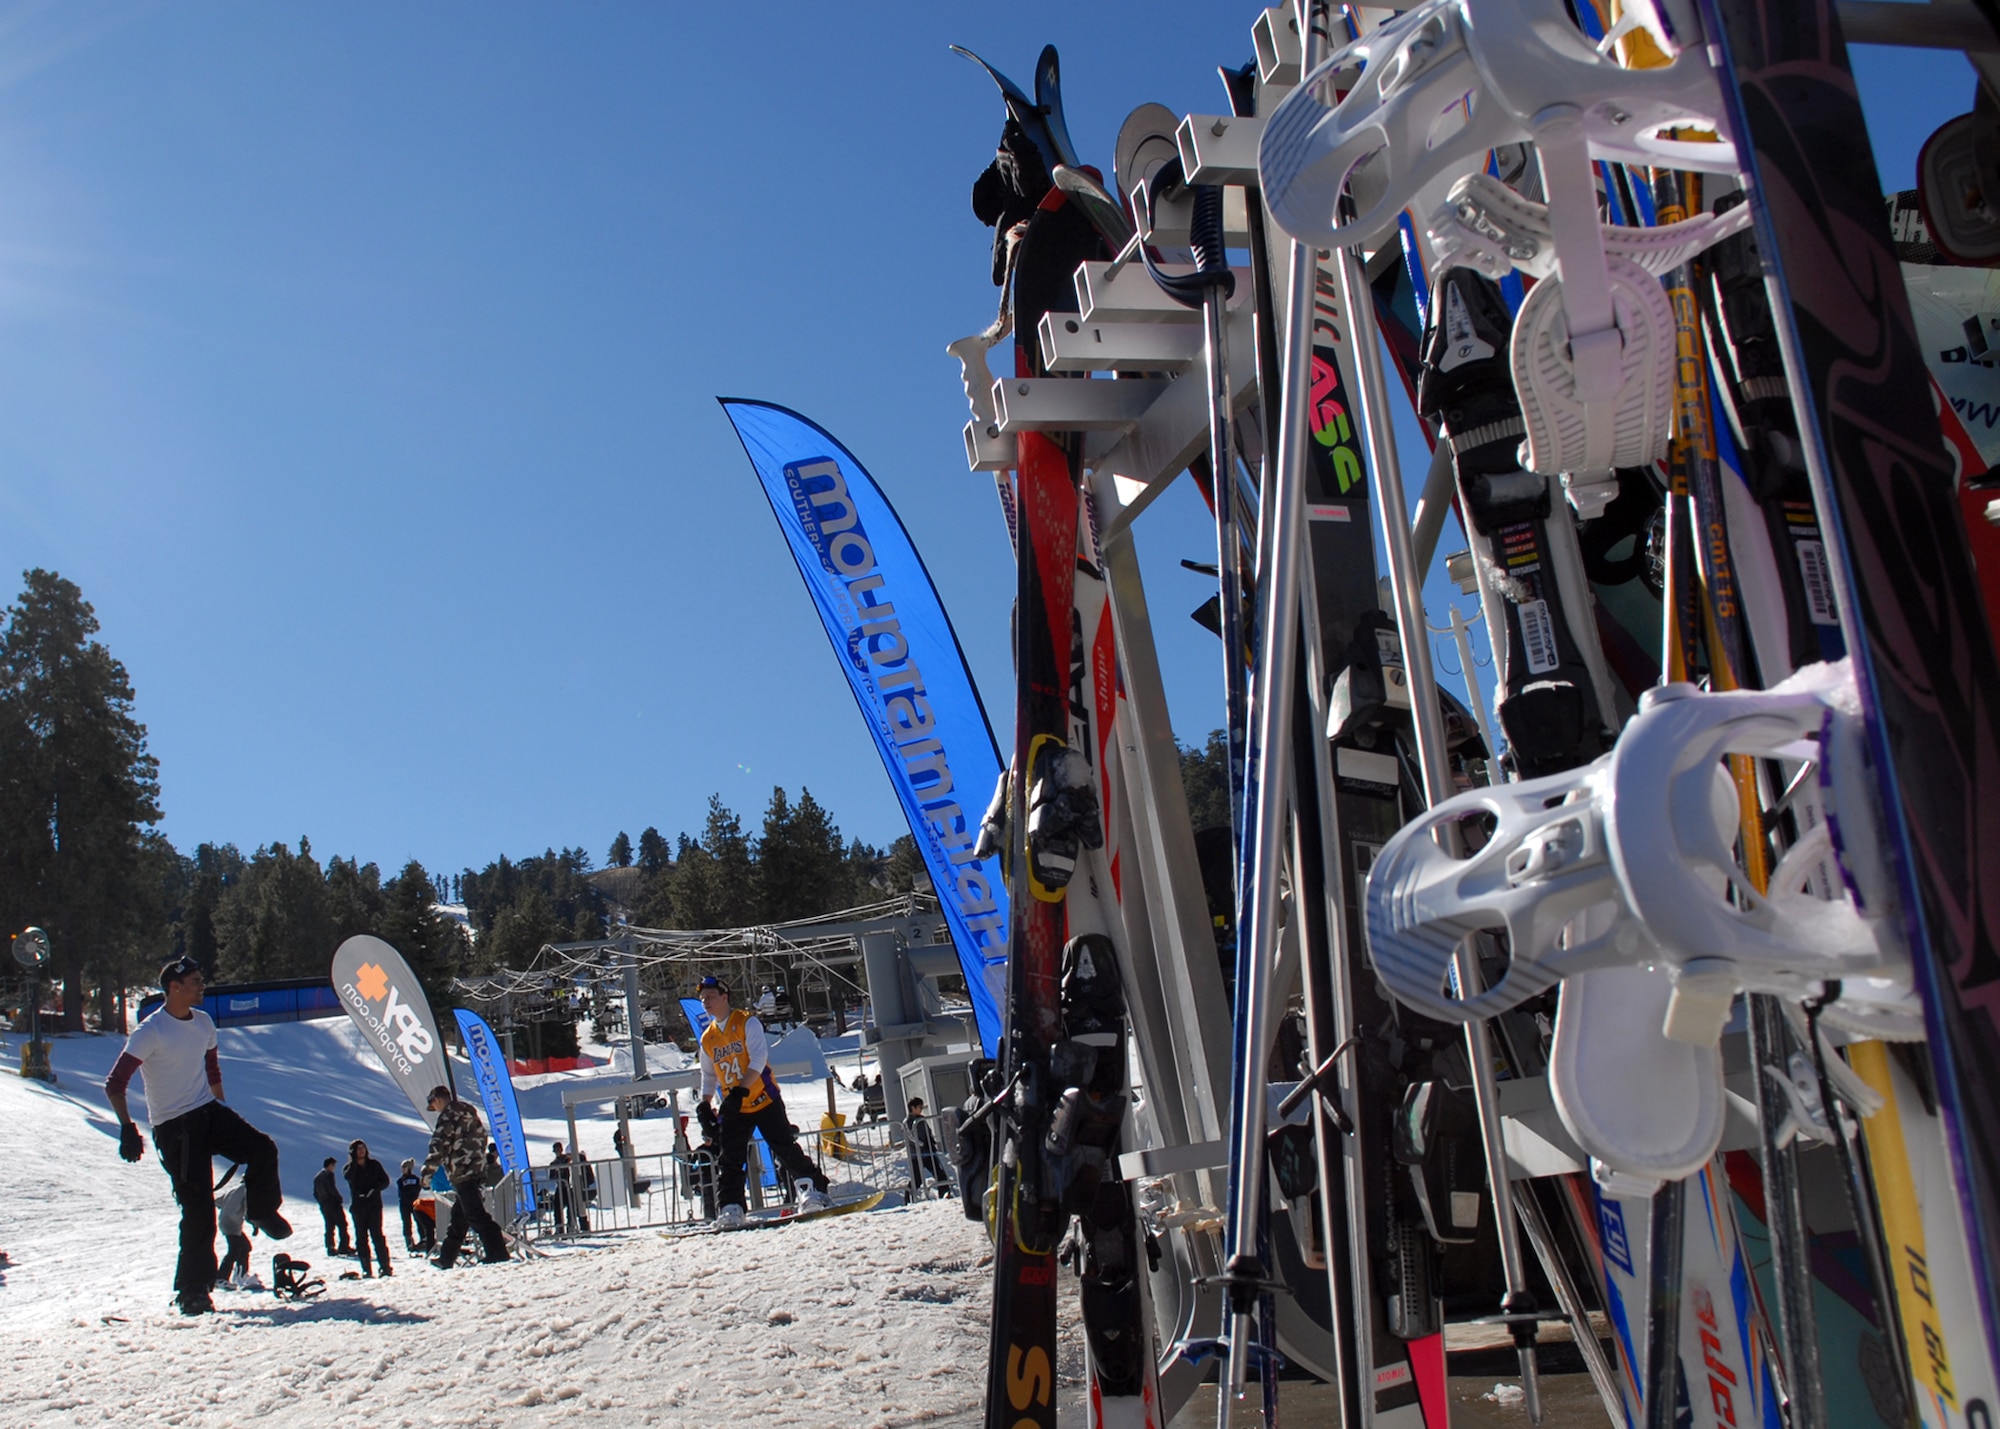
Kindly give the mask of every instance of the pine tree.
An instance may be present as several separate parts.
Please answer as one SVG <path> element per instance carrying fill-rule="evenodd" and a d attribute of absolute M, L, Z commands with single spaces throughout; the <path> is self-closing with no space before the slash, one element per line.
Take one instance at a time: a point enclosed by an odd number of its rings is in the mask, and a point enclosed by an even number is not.
<path fill-rule="evenodd" d="M 637 848 L 637 859 L 639 868 L 649 876 L 656 876 L 667 868 L 670 857 L 668 844 L 655 827 L 649 826 L 641 833 Z"/>
<path fill-rule="evenodd" d="M 387 904 L 379 869 L 374 863 L 359 865 L 357 859 L 336 857 L 328 865 L 325 876 L 325 898 L 330 938 L 335 949 L 350 936 L 375 932 L 384 922 Z"/>
<path fill-rule="evenodd" d="M 632 866 L 633 856 L 633 846 L 627 834 L 621 830 L 616 836 L 609 849 L 608 862 L 611 867 L 626 868 Z"/>
<path fill-rule="evenodd" d="M 385 907 L 376 933 L 399 951 L 412 970 L 442 1023 L 449 1024 L 449 1009 L 456 1005 L 450 990 L 451 979 L 459 975 L 467 948 L 462 932 L 456 921 L 437 911 L 436 889 L 429 873 L 414 859 L 383 890 Z"/>
<path fill-rule="evenodd" d="M 1223 730 L 1213 730 L 1208 736 L 1205 748 L 1198 750 L 1184 745 L 1180 747 L 1181 772 L 1193 826 L 1196 831 L 1214 827 L 1228 828 L 1231 822 L 1228 773 L 1228 752 Z"/>
<path fill-rule="evenodd" d="M 914 890 L 929 891 L 933 884 L 920 850 L 913 836 L 906 833 L 897 837 L 891 844 L 882 875 L 887 892 L 892 895 L 898 895 Z"/>
<path fill-rule="evenodd" d="M 753 852 L 737 815 L 722 804 L 718 794 L 711 795 L 702 844 L 713 864 L 712 896 L 715 922 L 695 926 L 730 928 L 750 925 L 758 921 L 758 892 Z"/>
<path fill-rule="evenodd" d="M 480 938 L 480 962 L 487 966 L 526 964 L 494 963 L 486 957 L 485 941 L 504 913 L 520 905 L 531 890 L 538 893 L 550 916 L 565 930 L 586 928 L 583 939 L 603 936 L 606 908 L 603 897 L 585 876 L 590 870 L 590 856 L 581 848 L 561 850 L 547 850 L 541 855 L 515 863 L 503 856 L 478 873 L 467 869 L 461 878 L 461 892 L 471 921 Z M 572 941 L 567 930 L 544 941 Z"/>
<path fill-rule="evenodd" d="M 240 878 L 224 893 L 215 914 L 218 945 L 217 974 L 224 982 L 254 982 L 280 978 L 324 976 L 338 941 L 325 875 L 312 853 L 309 839 L 301 837 L 297 854 L 280 842 L 256 850 Z"/>
<path fill-rule="evenodd" d="M 778 922 L 837 911 L 854 903 L 855 880 L 837 827 L 809 792 L 803 788 L 796 807 L 789 805 L 783 788 L 774 788 L 758 849 L 757 870 L 762 915 L 767 921 Z"/>
<path fill-rule="evenodd" d="M 838 907 L 845 908 L 876 901 L 889 891 L 884 876 L 887 865 L 887 855 L 876 847 L 858 839 L 850 841 L 842 857 L 841 870 L 842 879 Z"/>
<path fill-rule="evenodd" d="M 723 922 L 716 886 L 715 861 L 699 842 L 682 833 L 679 837 L 675 873 L 667 890 L 667 917 L 662 920 L 663 926 L 685 929 L 701 929 L 728 926 Z"/>
<path fill-rule="evenodd" d="M 122 1033 L 130 1029 L 125 990 L 132 985 L 151 982 L 159 966 L 178 953 L 177 932 L 193 883 L 193 863 L 180 855 L 165 836 L 154 830 L 140 835 L 139 877 L 135 880 L 128 912 L 131 918 L 124 955 L 113 960 L 112 974 L 101 978 L 97 990 L 99 1026 Z"/>
<path fill-rule="evenodd" d="M 142 829 L 160 820 L 157 762 L 147 750 L 145 728 L 133 715 L 134 695 L 125 669 L 94 636 L 100 625 L 78 587 L 50 571 L 28 570 L 19 603 L 7 609 L 7 626 L 0 638 L 0 914 L 12 928 L 35 922 L 50 932 L 56 976 L 64 982 L 63 1028 L 82 1031 L 85 988 L 92 982 L 118 987 L 132 971 L 138 915 L 148 877 L 142 856 Z"/>

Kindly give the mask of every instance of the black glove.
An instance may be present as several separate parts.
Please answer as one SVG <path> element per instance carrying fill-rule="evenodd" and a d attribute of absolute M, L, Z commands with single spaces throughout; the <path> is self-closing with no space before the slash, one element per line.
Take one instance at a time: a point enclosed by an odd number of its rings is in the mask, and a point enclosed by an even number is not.
<path fill-rule="evenodd" d="M 718 1119 L 714 1108 L 708 1102 L 704 1101 L 697 1104 L 696 1113 L 697 1119 L 706 1139 L 713 1140 L 718 1136 Z"/>
<path fill-rule="evenodd" d="M 731 1089 L 722 1100 L 721 1115 L 726 1118 L 740 1115 L 746 1092 L 743 1087 L 739 1086 Z"/>
<path fill-rule="evenodd" d="M 121 1157 L 128 1163 L 136 1163 L 142 1159 L 144 1152 L 144 1140 L 135 1123 L 128 1121 L 121 1124 L 119 1147 Z"/>

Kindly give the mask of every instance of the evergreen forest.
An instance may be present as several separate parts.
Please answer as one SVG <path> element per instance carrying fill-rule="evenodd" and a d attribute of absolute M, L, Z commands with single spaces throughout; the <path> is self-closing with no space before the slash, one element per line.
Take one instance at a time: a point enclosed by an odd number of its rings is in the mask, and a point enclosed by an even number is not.
<path fill-rule="evenodd" d="M 178 849 L 161 833 L 160 773 L 127 671 L 97 637 L 99 622 L 80 588 L 57 573 L 31 569 L 0 627 L 0 928 L 43 927 L 55 951 L 43 996 L 64 1030 L 129 1027 L 128 990 L 149 987 L 164 961 L 189 954 L 219 983 L 325 977 L 333 948 L 357 932 L 378 935 L 401 951 L 439 1006 L 453 978 L 528 966 L 543 944 L 604 938 L 621 921 L 644 927 L 702 929 L 777 923 L 831 913 L 930 886 L 915 841 L 905 833 L 884 850 L 843 836 L 832 814 L 807 791 L 774 788 L 757 829 L 712 794 L 699 832 L 616 831 L 601 866 L 585 848 L 551 849 L 445 875 L 413 860 L 391 873 L 354 855 L 319 858 L 307 836 L 243 849 L 228 841 Z M 1183 770 L 1197 826 L 1227 821 L 1226 759 L 1218 731 L 1204 749 L 1183 751 Z M 14 1004 L 20 980 L 8 975 L 0 999 Z"/>

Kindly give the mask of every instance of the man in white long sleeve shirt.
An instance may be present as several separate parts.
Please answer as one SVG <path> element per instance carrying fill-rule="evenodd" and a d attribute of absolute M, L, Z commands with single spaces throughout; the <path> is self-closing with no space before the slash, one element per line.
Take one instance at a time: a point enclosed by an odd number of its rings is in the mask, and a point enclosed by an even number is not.
<path fill-rule="evenodd" d="M 720 1092 L 722 1109 L 717 1120 L 717 1223 L 727 1229 L 742 1224 L 747 1147 L 753 1131 L 759 1131 L 787 1177 L 811 1181 L 812 1187 L 803 1204 L 809 1209 L 827 1206 L 828 1180 L 799 1147 L 769 1063 L 768 1043 L 760 1020 L 743 1009 L 732 1009 L 729 991 L 717 977 L 703 977 L 697 989 L 711 1021 L 700 1037 L 703 1105 Z"/>
<path fill-rule="evenodd" d="M 163 968 L 159 977 L 165 1003 L 134 1030 L 105 1084 L 107 1101 L 120 1123 L 120 1155 L 130 1163 L 142 1159 L 145 1144 L 128 1110 L 126 1092 L 135 1071 L 141 1076 L 155 1145 L 182 1211 L 174 1295 L 183 1315 L 209 1314 L 217 1268 L 214 1243 L 217 1229 L 213 1158 L 218 1155 L 245 1165 L 246 1221 L 270 1239 L 285 1239 L 292 1232 L 279 1211 L 282 1201 L 276 1144 L 224 1104 L 214 1023 L 200 1007 L 206 983 L 198 963 L 184 956 Z"/>

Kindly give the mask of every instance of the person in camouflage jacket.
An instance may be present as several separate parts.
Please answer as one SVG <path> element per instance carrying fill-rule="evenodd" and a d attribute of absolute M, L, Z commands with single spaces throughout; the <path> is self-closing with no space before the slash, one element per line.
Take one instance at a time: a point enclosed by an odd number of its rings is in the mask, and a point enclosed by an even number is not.
<path fill-rule="evenodd" d="M 453 1096 L 448 1086 L 433 1087 L 426 1106 L 438 1116 L 422 1171 L 425 1178 L 442 1165 L 454 1190 L 454 1202 L 446 1232 L 433 1264 L 448 1270 L 456 1260 L 470 1229 L 478 1234 L 486 1264 L 508 1259 L 505 1236 L 485 1204 L 482 1179 L 488 1137 L 477 1107 Z"/>

